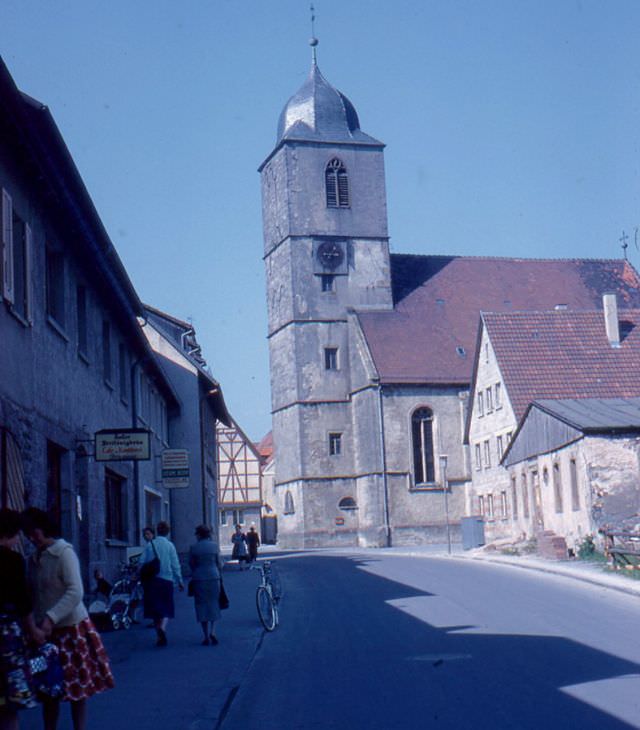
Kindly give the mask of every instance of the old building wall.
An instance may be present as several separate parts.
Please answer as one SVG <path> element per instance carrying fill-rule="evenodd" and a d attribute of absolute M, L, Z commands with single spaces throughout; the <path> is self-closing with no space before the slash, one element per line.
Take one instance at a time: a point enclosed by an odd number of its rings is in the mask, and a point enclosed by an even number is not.
<path fill-rule="evenodd" d="M 477 369 L 474 389 L 470 396 L 470 414 L 468 438 L 471 464 L 471 483 L 468 490 L 467 501 L 467 513 L 484 516 L 485 523 L 485 540 L 514 537 L 514 513 L 518 513 L 517 504 L 514 512 L 514 493 L 511 487 L 511 479 L 506 469 L 499 464 L 517 426 L 515 416 L 494 351 L 486 330 L 483 326 L 477 356 Z"/>

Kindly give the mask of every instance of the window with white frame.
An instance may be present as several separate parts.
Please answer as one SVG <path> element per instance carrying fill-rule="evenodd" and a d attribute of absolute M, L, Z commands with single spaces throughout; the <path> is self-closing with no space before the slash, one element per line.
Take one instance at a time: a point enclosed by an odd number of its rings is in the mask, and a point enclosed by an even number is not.
<path fill-rule="evenodd" d="M 326 370 L 338 370 L 338 348 L 334 347 L 325 347 L 324 350 L 324 364 Z"/>
<path fill-rule="evenodd" d="M 485 500 L 483 495 L 479 495 L 478 498 L 478 503 L 479 513 L 482 517 L 486 516 L 485 507 Z"/>
<path fill-rule="evenodd" d="M 488 494 L 487 497 L 487 515 L 490 520 L 494 517 L 494 507 L 493 494 Z"/>
<path fill-rule="evenodd" d="M 578 480 L 576 460 L 577 459 L 573 458 L 570 461 L 570 479 L 571 485 L 572 505 L 572 509 L 575 511 L 580 509 L 580 501 Z"/>
<path fill-rule="evenodd" d="M 220 526 L 227 526 L 228 522 L 228 511 L 223 509 L 224 510 L 220 510 Z"/>
<path fill-rule="evenodd" d="M 500 462 L 503 456 L 504 450 L 503 440 L 503 436 L 502 435 L 498 435 L 496 439 L 497 446 L 497 450 L 498 462 Z"/>
<path fill-rule="evenodd" d="M 47 247 L 46 252 L 46 303 L 48 316 L 63 328 L 65 324 L 65 264 L 63 255 L 60 251 Z"/>
<path fill-rule="evenodd" d="M 342 450 L 342 434 L 334 432 L 329 434 L 329 454 L 332 456 L 336 456 L 341 454 Z"/>
<path fill-rule="evenodd" d="M 490 385 L 486 390 L 486 409 L 487 413 L 489 413 L 493 412 L 493 404 L 492 389 Z"/>
<path fill-rule="evenodd" d="M 484 440 L 484 468 L 487 469 L 491 467 L 490 440 Z"/>
<path fill-rule="evenodd" d="M 494 386 L 494 401 L 495 409 L 498 410 L 502 407 L 502 398 L 501 393 L 502 389 L 501 387 L 501 383 L 497 382 Z"/>
<path fill-rule="evenodd" d="M 501 518 L 505 520 L 508 516 L 507 495 L 506 490 L 500 493 L 500 502 Z"/>
<path fill-rule="evenodd" d="M 475 444 L 475 466 L 476 470 L 481 470 L 482 466 L 481 446 L 480 443 L 476 443 L 478 444 Z"/>
<path fill-rule="evenodd" d="M 78 352 L 86 357 L 88 354 L 88 328 L 87 305 L 87 289 L 83 286 L 79 284 L 76 288 L 76 316 L 77 338 L 77 348 Z"/>
<path fill-rule="evenodd" d="M 110 324 L 107 320 L 103 320 L 102 327 L 102 346 L 103 368 L 103 375 L 105 382 L 110 384 L 112 380 L 112 362 L 111 339 L 111 329 Z"/>
<path fill-rule="evenodd" d="M 290 491 L 288 489 L 285 494 L 284 505 L 284 514 L 286 515 L 295 513 L 295 509 L 293 497 Z"/>
<path fill-rule="evenodd" d="M 422 407 L 415 410 L 412 416 L 412 440 L 414 467 L 414 476 L 415 484 L 426 484 L 435 482 L 435 466 L 433 436 L 433 411 L 427 407 Z"/>
<path fill-rule="evenodd" d="M 478 416 L 480 417 L 484 416 L 484 397 L 483 392 L 478 392 L 477 397 L 477 404 Z"/>
<path fill-rule="evenodd" d="M 527 520 L 530 516 L 529 498 L 528 489 L 527 478 L 526 473 L 522 473 L 521 478 L 522 503 L 523 505 L 523 515 Z"/>
<path fill-rule="evenodd" d="M 563 513 L 563 503 L 562 482 L 561 477 L 560 464 L 556 462 L 553 465 L 553 481 L 554 493 L 555 513 Z"/>
<path fill-rule="evenodd" d="M 335 275 L 329 274 L 322 274 L 320 278 L 321 278 L 321 292 L 331 292 L 335 291 Z"/>
<path fill-rule="evenodd" d="M 12 309 L 23 321 L 31 322 L 31 275 L 30 271 L 31 265 L 32 236 L 30 226 L 20 217 L 16 213 L 14 208 L 13 215 L 13 250 L 12 254 L 13 264 L 13 298 Z"/>
<path fill-rule="evenodd" d="M 518 512 L 517 489 L 517 481 L 515 475 L 511 477 L 512 515 L 515 520 L 518 516 Z"/>

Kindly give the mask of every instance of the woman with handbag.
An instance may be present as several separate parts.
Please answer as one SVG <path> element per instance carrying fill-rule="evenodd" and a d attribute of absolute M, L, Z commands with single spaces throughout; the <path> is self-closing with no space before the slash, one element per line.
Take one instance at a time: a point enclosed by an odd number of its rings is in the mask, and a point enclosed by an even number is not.
<path fill-rule="evenodd" d="M 22 513 L 23 530 L 37 551 L 29 558 L 28 573 L 34 604 L 35 617 L 44 632 L 58 648 L 64 676 L 62 699 L 70 702 L 74 730 L 87 730 L 87 711 L 86 700 L 92 695 L 114 687 L 114 681 L 106 651 L 83 603 L 83 588 L 78 559 L 71 545 L 64 540 L 56 537 L 57 531 L 46 513 L 36 508 L 29 508 Z M 58 724 L 60 699 L 49 698 L 43 701 L 44 730 L 55 730 Z"/>
<path fill-rule="evenodd" d="M 19 513 L 9 509 L 0 509 L 0 589 L 2 598 L 0 600 L 0 730 L 16 730 L 19 726 L 18 711 L 36 706 L 36 701 L 31 680 L 26 639 L 30 639 L 35 643 L 41 644 L 44 640 L 44 633 L 37 628 L 32 614 L 32 604 L 27 585 L 25 562 L 21 555 L 14 550 L 18 541 L 21 524 Z"/>
<path fill-rule="evenodd" d="M 147 545 L 140 559 L 140 577 L 144 591 L 144 616 L 153 620 L 157 636 L 156 645 L 160 647 L 168 646 L 166 631 L 168 619 L 174 617 L 174 600 L 173 596 L 174 584 L 178 585 L 180 591 L 184 590 L 180 566 L 175 546 L 168 540 L 169 526 L 166 522 L 159 522 L 157 528 L 158 536 L 154 538 L 154 532 L 152 528 L 146 527 L 143 532 Z"/>
<path fill-rule="evenodd" d="M 204 637 L 202 645 L 215 645 L 219 644 L 215 631 L 215 622 L 220 619 L 220 605 L 219 601 L 221 582 L 221 563 L 218 546 L 211 540 L 211 529 L 204 525 L 199 525 L 195 530 L 197 542 L 190 547 L 189 562 L 192 572 L 192 576 L 189 586 L 189 594 L 193 596 L 195 605 L 196 619 L 201 625 Z"/>

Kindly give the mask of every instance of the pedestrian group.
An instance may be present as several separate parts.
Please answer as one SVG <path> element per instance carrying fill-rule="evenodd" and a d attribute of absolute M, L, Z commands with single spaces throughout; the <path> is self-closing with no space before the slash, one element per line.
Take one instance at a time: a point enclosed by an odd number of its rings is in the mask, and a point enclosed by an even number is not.
<path fill-rule="evenodd" d="M 87 698 L 114 687 L 114 680 L 106 650 L 83 601 L 84 595 L 79 560 L 71 544 L 62 539 L 47 513 L 32 507 L 20 513 L 4 508 L 0 512 L 0 730 L 18 730 L 19 711 L 41 704 L 44 730 L 57 730 L 61 701 L 69 701 L 74 730 L 87 730 Z M 168 646 L 167 623 L 174 615 L 174 588 L 185 590 L 176 548 L 169 539 L 169 524 L 160 521 L 155 529 L 146 526 L 142 532 L 146 544 L 139 561 L 139 576 L 144 592 L 144 617 L 152 620 L 156 633 L 156 647 Z M 195 531 L 196 541 L 189 550 L 189 563 L 192 573 L 187 593 L 194 598 L 196 620 L 201 624 L 204 646 L 217 645 L 216 624 L 221 616 L 221 609 L 229 605 L 222 581 L 220 552 L 209 527 L 200 524 Z M 260 540 L 254 526 L 245 536 L 238 525 L 232 538 L 234 558 L 246 563 L 256 560 Z M 21 531 L 35 549 L 26 562 L 18 549 Z M 112 588 L 100 571 L 94 571 L 98 592 L 105 594 Z"/>

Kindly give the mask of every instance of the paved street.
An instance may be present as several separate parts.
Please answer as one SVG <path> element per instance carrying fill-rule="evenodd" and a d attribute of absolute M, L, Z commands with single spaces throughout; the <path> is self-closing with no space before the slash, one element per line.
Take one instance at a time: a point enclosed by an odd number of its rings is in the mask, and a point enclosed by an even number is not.
<path fill-rule="evenodd" d="M 314 553 L 283 555 L 276 557 L 285 589 L 279 629 L 263 636 L 256 619 L 254 600 L 255 572 L 226 572 L 226 583 L 232 605 L 220 627 L 220 647 L 202 647 L 188 597 L 179 597 L 177 619 L 171 624 L 170 645 L 165 651 L 153 647 L 153 631 L 140 628 L 104 635 L 114 661 L 118 688 L 91 701 L 91 729 L 229 730 L 238 727 L 268 730 L 348 728 L 356 729 L 423 727 L 469 729 L 597 728 L 603 730 L 640 727 L 640 641 L 637 637 L 639 597 L 553 575 L 483 562 L 434 556 L 406 557 L 375 551 L 363 554 Z M 29 713 L 25 728 L 40 728 L 37 713 Z M 61 728 L 70 728 L 66 713 Z"/>

